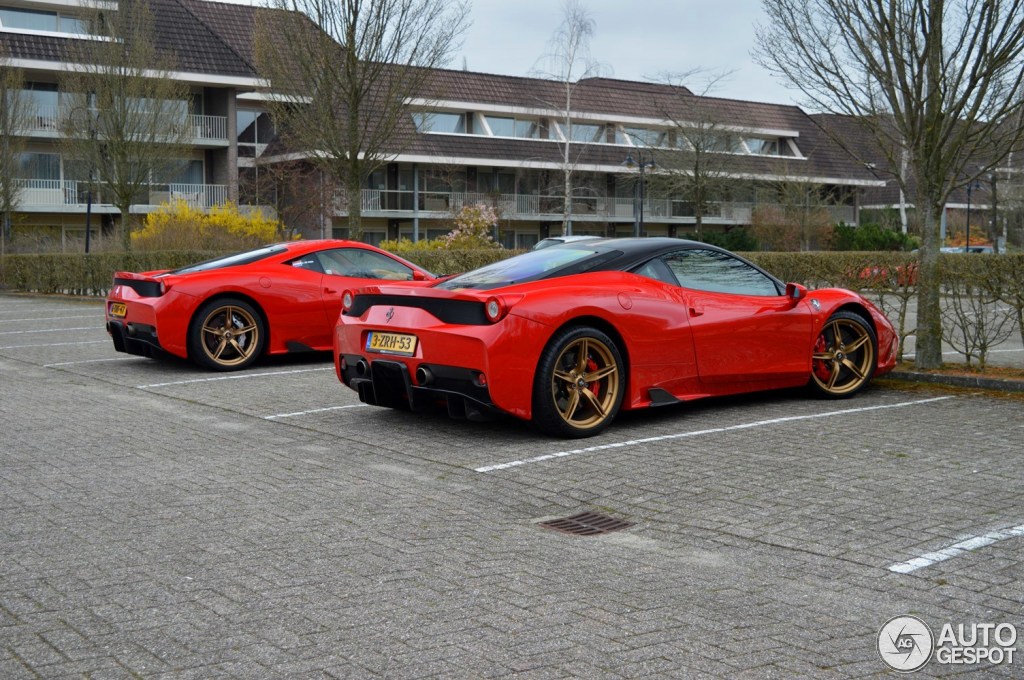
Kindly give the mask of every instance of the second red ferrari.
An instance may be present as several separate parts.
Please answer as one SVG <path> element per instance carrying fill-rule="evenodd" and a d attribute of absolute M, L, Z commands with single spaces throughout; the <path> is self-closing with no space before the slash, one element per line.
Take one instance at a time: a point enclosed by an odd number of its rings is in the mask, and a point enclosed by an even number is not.
<path fill-rule="evenodd" d="M 117 351 L 152 357 L 167 354 L 189 359 L 209 369 L 225 371 L 246 368 L 263 355 L 330 349 L 332 330 L 340 312 L 343 289 L 380 280 L 428 282 L 434 278 L 429 272 L 373 246 L 344 240 L 313 240 L 281 243 L 169 271 L 115 272 L 112 288 L 106 302 L 106 326 Z"/>

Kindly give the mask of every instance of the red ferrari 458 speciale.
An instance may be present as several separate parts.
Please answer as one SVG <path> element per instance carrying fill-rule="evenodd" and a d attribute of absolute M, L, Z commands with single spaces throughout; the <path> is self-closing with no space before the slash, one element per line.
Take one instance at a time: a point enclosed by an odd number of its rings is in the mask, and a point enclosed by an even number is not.
<path fill-rule="evenodd" d="M 850 397 L 896 364 L 897 336 L 890 322 L 864 297 L 843 289 L 809 291 L 799 284 L 785 284 L 748 261 L 711 245 L 669 238 L 590 240 L 537 250 L 424 286 L 380 284 L 346 289 L 334 338 L 337 376 L 367 404 L 416 410 L 435 403 L 445 403 L 452 416 L 478 419 L 500 411 L 535 423 L 541 430 L 558 436 L 586 437 L 604 430 L 621 409 L 640 409 L 711 396 L 807 385 L 821 397 Z"/>
<path fill-rule="evenodd" d="M 341 240 L 310 240 L 276 244 L 169 271 L 115 272 L 112 288 L 106 302 L 106 326 L 117 351 L 151 357 L 165 353 L 189 359 L 209 369 L 225 371 L 246 368 L 263 354 L 331 349 L 332 328 L 340 313 L 343 289 L 382 280 L 426 282 L 434 279 L 432 274 L 400 258 L 366 244 Z"/>

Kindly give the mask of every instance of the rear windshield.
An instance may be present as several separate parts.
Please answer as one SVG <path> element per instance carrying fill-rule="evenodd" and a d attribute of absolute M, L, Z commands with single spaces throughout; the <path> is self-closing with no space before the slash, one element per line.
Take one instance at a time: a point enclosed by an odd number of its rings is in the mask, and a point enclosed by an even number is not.
<path fill-rule="evenodd" d="M 562 245 L 563 246 L 532 251 L 504 260 L 499 261 L 443 281 L 436 286 L 443 289 L 489 289 L 548 278 L 585 272 L 621 254 L 617 251 L 600 250 L 581 246 Z"/>
<path fill-rule="evenodd" d="M 232 266 L 250 264 L 285 251 L 285 247 L 281 245 L 275 245 L 217 258 L 184 267 L 168 272 L 163 275 L 183 274 L 217 269 Z"/>

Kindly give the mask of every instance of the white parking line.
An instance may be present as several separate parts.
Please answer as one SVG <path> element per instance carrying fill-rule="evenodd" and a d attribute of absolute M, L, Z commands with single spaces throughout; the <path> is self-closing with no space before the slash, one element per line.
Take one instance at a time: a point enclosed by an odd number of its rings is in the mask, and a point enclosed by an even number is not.
<path fill-rule="evenodd" d="M 0 319 L 0 323 L 6 323 L 43 321 L 58 320 L 73 319 L 90 318 L 99 320 L 104 319 L 103 314 L 90 314 L 88 315 L 78 315 L 54 317 L 40 317 L 16 319 Z"/>
<path fill-rule="evenodd" d="M 918 405 L 936 402 L 953 398 L 949 396 L 944 396 L 913 401 L 854 408 L 796 416 L 791 416 L 715 428 L 656 436 L 547 454 L 525 459 L 475 468 L 476 472 L 485 473 L 579 454 L 638 445 L 648 443 L 720 433 L 796 421 L 813 419 Z"/>
<path fill-rule="evenodd" d="M 1023 352 L 1024 348 L 1011 348 L 1009 349 L 992 349 L 988 350 L 987 354 L 998 353 Z M 950 355 L 948 356 L 961 355 L 962 357 L 962 353 L 957 351 L 946 351 L 942 352 L 942 356 Z M 915 358 L 917 354 L 913 353 L 908 353 L 903 356 L 908 359 Z"/>
<path fill-rule="evenodd" d="M 109 340 L 100 340 L 96 341 L 64 342 L 57 343 L 35 344 L 8 346 L 0 346 L 0 350 L 23 348 L 48 347 L 73 345 L 96 344 L 102 344 L 109 343 Z"/>
<path fill-rule="evenodd" d="M 908 561 L 892 565 L 888 569 L 893 572 L 906 574 L 931 565 L 947 560 L 995 543 L 1012 538 L 1024 536 L 1024 525 L 990 532 L 980 536 L 972 537 L 935 552 L 931 552 Z"/>
<path fill-rule="evenodd" d="M 32 314 L 51 313 L 56 310 L 52 307 L 24 307 L 14 306 L 7 309 L 0 309 L 0 314 Z"/>
<path fill-rule="evenodd" d="M 305 411 L 264 416 L 264 419 L 270 420 L 300 416 L 317 413 L 345 409 L 358 408 L 367 406 L 367 404 L 355 404 L 353 405 L 337 406 L 314 409 Z"/>
<path fill-rule="evenodd" d="M 0 335 L 31 334 L 68 331 L 89 330 L 104 330 L 103 326 L 99 325 L 94 326 L 48 329 L 30 330 L 8 331 L 0 331 Z"/>
<path fill-rule="evenodd" d="M 324 367 L 326 368 L 304 369 L 256 373 L 249 373 L 238 375 L 223 376 L 159 383 L 135 386 L 138 389 L 144 389 L 185 384 L 205 382 L 257 378 L 267 376 L 285 375 L 319 371 L 331 371 L 336 370 L 332 367 Z"/>
<path fill-rule="evenodd" d="M 136 360 L 140 357 L 115 357 L 111 358 L 75 361 L 46 364 L 42 367 L 59 367 L 72 365 L 94 363 L 118 361 L 131 360 Z"/>

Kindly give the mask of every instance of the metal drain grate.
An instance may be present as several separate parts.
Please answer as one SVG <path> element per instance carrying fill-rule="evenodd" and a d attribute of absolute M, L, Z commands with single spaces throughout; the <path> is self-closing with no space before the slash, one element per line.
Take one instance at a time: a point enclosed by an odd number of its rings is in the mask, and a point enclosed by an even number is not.
<path fill-rule="evenodd" d="M 597 513 L 587 512 L 570 517 L 540 522 L 540 526 L 564 533 L 575 535 L 588 536 L 600 535 L 634 526 L 634 523 L 614 518 L 610 516 Z"/>

